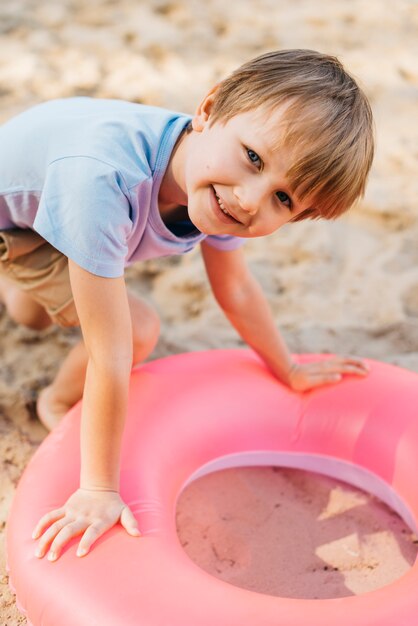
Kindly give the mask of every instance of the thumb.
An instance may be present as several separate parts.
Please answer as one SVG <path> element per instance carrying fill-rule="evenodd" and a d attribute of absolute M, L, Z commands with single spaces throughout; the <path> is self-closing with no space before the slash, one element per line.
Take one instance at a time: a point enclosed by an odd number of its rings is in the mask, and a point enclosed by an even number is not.
<path fill-rule="evenodd" d="M 137 520 L 128 506 L 125 506 L 122 511 L 120 519 L 121 524 L 130 535 L 135 536 L 140 536 L 141 534 L 138 528 Z"/>

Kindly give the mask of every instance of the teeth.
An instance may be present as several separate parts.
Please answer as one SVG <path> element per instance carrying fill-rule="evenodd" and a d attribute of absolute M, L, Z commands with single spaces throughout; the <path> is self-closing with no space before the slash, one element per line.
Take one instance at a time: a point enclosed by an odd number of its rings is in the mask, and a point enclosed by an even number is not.
<path fill-rule="evenodd" d="M 221 209 L 224 214 L 230 217 L 232 217 L 230 213 L 226 210 L 221 200 L 215 191 L 215 195 L 219 205 Z"/>

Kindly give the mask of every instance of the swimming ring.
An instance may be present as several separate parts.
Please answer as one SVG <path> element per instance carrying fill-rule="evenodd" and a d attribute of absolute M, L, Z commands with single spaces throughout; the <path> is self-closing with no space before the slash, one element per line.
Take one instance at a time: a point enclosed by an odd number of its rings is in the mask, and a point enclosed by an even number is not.
<path fill-rule="evenodd" d="M 69 545 L 55 564 L 35 558 L 31 530 L 44 513 L 59 506 L 78 487 L 80 405 L 75 406 L 35 453 L 19 484 L 7 526 L 8 563 L 19 606 L 33 626 L 336 626 L 413 626 L 418 624 L 418 562 L 401 578 L 388 586 L 360 596 L 322 600 L 280 598 L 248 591 L 220 581 L 197 567 L 184 552 L 176 535 L 175 517 L 176 501 L 185 484 L 215 469 L 248 465 L 277 465 L 308 469 L 334 476 L 375 493 L 401 514 L 413 529 L 418 518 L 418 375 L 383 363 L 372 362 L 368 378 L 346 377 L 342 383 L 298 395 L 277 382 L 253 353 L 242 350 L 181 354 L 145 364 L 133 372 L 122 455 L 121 494 L 136 515 L 143 537 L 133 538 L 117 525 L 96 543 L 86 558 L 75 557 L 76 541 Z"/>

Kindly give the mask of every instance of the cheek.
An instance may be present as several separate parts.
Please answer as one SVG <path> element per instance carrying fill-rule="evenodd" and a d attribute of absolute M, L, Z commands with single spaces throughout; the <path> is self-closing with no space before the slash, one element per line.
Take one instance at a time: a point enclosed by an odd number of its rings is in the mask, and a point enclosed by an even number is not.
<path fill-rule="evenodd" d="M 202 154 L 198 154 L 193 160 L 190 165 L 189 172 L 189 179 L 193 182 L 195 186 L 207 185 L 211 180 L 213 176 L 214 168 L 213 163 L 208 159 L 208 155 Z"/>
<path fill-rule="evenodd" d="M 196 170 L 198 169 L 202 176 L 204 178 L 208 179 L 208 182 L 215 182 L 227 184 L 232 183 L 237 175 L 237 160 L 233 158 L 226 150 L 222 150 L 220 146 L 207 146 L 205 150 L 196 157 L 195 164 Z"/>
<path fill-rule="evenodd" d="M 236 155 L 233 156 L 232 151 L 226 142 L 217 141 L 212 137 L 209 141 L 205 141 L 197 145 L 188 163 L 188 169 L 189 181 L 192 182 L 194 188 L 201 187 L 205 187 L 212 184 L 233 185 L 239 180 L 240 172 L 239 174 L 240 165 Z"/>
<path fill-rule="evenodd" d="M 260 217 L 260 222 L 256 225 L 257 231 L 257 236 L 266 236 L 275 232 L 285 225 L 289 220 L 285 214 L 281 212 L 277 212 L 277 214 L 274 210 L 271 214 L 265 214 Z"/>

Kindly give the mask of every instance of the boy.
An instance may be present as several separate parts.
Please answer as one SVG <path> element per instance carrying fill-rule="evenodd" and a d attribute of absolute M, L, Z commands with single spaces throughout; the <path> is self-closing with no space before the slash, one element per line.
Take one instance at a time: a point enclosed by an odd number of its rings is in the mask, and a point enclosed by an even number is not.
<path fill-rule="evenodd" d="M 156 108 L 122 102 L 78 98 L 45 103 L 11 120 L 0 129 L 0 294 L 12 318 L 35 328 L 44 328 L 53 321 L 63 325 L 81 325 L 83 339 L 64 362 L 54 382 L 39 395 L 38 414 L 46 426 L 51 429 L 68 409 L 83 396 L 80 487 L 61 508 L 43 516 L 33 533 L 39 539 L 36 555 L 55 560 L 72 536 L 82 535 L 76 554 L 84 556 L 96 539 L 119 521 L 130 535 L 140 535 L 135 517 L 119 496 L 119 457 L 131 367 L 149 356 L 158 338 L 158 317 L 147 304 L 127 291 L 123 277 L 124 267 L 137 260 L 187 252 L 200 242 L 209 281 L 218 302 L 239 334 L 262 358 L 277 378 L 298 392 L 340 380 L 343 374 L 366 375 L 366 368 L 360 360 L 339 358 L 302 365 L 294 363 L 276 327 L 262 292 L 246 267 L 241 246 L 245 239 L 270 234 L 289 221 L 323 217 L 330 220 L 345 212 L 363 192 L 373 156 L 372 116 L 367 99 L 336 58 L 305 50 L 272 52 L 247 63 L 210 91 L 192 117 Z"/>

